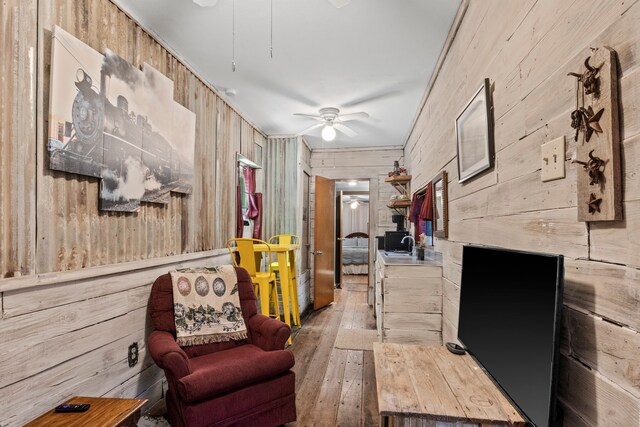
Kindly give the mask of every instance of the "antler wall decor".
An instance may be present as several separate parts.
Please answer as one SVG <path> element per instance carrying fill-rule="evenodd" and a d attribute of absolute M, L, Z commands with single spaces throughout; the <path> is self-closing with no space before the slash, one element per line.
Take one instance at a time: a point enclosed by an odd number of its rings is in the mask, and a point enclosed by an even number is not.
<path fill-rule="evenodd" d="M 604 64 L 604 62 L 597 67 L 591 66 L 589 62 L 592 57 L 588 57 L 584 62 L 584 66 L 588 69 L 581 74 L 571 72 L 567 74 L 576 77 L 583 87 L 585 95 L 589 95 L 593 94 L 594 98 L 599 98 L 600 94 L 600 79 L 598 75 L 599 70 Z"/>
<path fill-rule="evenodd" d="M 618 75 L 615 51 L 608 47 L 591 48 L 591 55 L 583 61 L 585 69 L 580 72 L 567 73 L 576 79 L 576 106 L 571 115 L 571 127 L 575 129 L 576 159 L 586 159 L 573 161 L 584 166 L 584 172 L 577 172 L 578 210 L 578 221 L 605 221 L 622 219 L 622 207 L 619 136 L 618 97 L 617 91 Z"/>

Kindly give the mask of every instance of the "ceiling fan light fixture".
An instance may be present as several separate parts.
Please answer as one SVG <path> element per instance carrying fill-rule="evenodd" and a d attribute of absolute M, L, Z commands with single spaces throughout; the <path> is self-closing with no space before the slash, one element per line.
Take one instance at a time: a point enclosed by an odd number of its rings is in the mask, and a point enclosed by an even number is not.
<path fill-rule="evenodd" d="M 348 185 L 351 186 L 355 186 L 357 185 L 357 181 L 355 180 L 350 180 L 349 182 L 348 180 Z"/>
<path fill-rule="evenodd" d="M 321 134 L 324 141 L 330 142 L 334 140 L 336 136 L 336 131 L 333 126 L 328 124 L 323 129 Z"/>

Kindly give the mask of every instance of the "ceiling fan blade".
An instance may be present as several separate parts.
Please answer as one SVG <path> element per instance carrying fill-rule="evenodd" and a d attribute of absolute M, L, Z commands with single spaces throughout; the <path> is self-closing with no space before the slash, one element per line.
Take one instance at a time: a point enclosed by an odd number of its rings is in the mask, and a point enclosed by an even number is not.
<path fill-rule="evenodd" d="M 324 126 L 324 124 L 323 123 L 319 123 L 305 129 L 297 134 L 298 135 L 303 135 L 308 134 L 311 130 Z"/>
<path fill-rule="evenodd" d="M 334 123 L 334 128 L 339 131 L 350 137 L 354 137 L 357 136 L 357 133 L 345 125 L 344 125 L 340 123 Z"/>
<path fill-rule="evenodd" d="M 380 89 L 376 91 L 365 94 L 341 104 L 341 108 L 347 109 L 356 107 L 362 104 L 367 104 L 372 102 L 376 102 L 396 97 L 402 95 L 406 91 L 401 89 L 408 85 L 406 84 L 397 85 L 392 88 L 386 88 Z"/>
<path fill-rule="evenodd" d="M 350 3 L 350 0 L 327 0 L 336 8 L 340 8 L 345 6 Z"/>
<path fill-rule="evenodd" d="M 314 119 L 319 120 L 323 120 L 321 116 L 316 115 L 301 113 L 293 113 L 294 116 L 300 116 Z"/>
<path fill-rule="evenodd" d="M 349 121 L 351 120 L 364 118 L 368 118 L 370 117 L 368 113 L 364 112 L 355 112 L 357 113 L 351 113 L 338 116 L 340 117 L 337 119 L 341 122 Z"/>
<path fill-rule="evenodd" d="M 202 7 L 211 7 L 215 6 L 218 2 L 218 0 L 193 0 L 196 4 Z"/>

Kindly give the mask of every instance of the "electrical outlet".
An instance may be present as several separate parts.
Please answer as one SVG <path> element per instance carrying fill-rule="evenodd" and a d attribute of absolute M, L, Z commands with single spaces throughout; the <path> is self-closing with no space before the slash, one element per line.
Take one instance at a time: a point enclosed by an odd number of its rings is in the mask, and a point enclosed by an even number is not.
<path fill-rule="evenodd" d="M 565 178 L 565 138 L 564 136 L 543 144 L 541 149 L 542 155 L 541 180 L 544 182 Z"/>
<path fill-rule="evenodd" d="M 133 342 L 128 348 L 128 361 L 129 367 L 132 367 L 136 365 L 138 361 L 138 346 L 137 342 Z"/>

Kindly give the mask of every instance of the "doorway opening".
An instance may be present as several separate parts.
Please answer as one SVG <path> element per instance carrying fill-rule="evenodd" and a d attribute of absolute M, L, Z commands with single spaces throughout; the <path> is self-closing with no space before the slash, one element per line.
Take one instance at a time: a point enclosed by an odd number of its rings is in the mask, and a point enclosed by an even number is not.
<path fill-rule="evenodd" d="M 336 209 L 335 246 L 335 283 L 338 288 L 343 284 L 343 275 L 369 275 L 369 257 L 370 215 L 371 217 L 369 179 L 355 180 L 336 180 Z"/>

